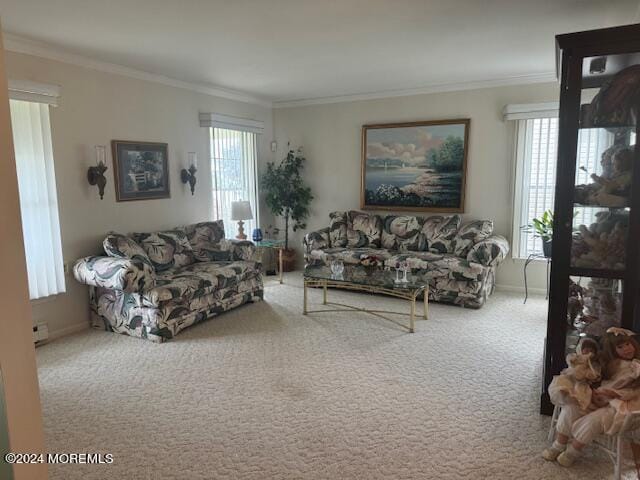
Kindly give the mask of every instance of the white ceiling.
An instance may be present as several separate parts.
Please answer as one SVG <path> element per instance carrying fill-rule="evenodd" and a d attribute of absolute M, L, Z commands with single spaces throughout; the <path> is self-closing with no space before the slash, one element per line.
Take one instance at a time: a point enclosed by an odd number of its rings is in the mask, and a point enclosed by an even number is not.
<path fill-rule="evenodd" d="M 527 82 L 550 77 L 554 71 L 554 34 L 638 22 L 639 0 L 219 0 L 0 0 L 0 12 L 4 31 L 69 53 L 183 81 L 232 90 L 275 102 L 419 89 L 440 85 L 506 80 Z"/>

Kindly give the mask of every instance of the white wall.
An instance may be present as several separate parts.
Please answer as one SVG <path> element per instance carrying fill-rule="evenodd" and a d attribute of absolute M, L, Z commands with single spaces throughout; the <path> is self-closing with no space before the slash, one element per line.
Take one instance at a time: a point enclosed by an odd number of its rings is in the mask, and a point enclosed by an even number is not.
<path fill-rule="evenodd" d="M 271 160 L 272 112 L 270 108 L 224 99 L 177 88 L 16 53 L 7 53 L 7 77 L 61 85 L 60 106 L 51 109 L 52 139 L 54 152 L 64 260 L 71 265 L 79 257 L 100 252 L 105 233 L 111 230 L 122 232 L 149 231 L 211 219 L 211 182 L 208 158 L 208 144 L 207 129 L 199 127 L 198 112 L 214 112 L 265 121 L 265 133 L 260 136 L 258 155 L 261 163 Z M 110 142 L 114 139 L 162 142 L 168 143 L 171 199 L 116 202 Z M 67 293 L 34 303 L 33 318 L 46 320 L 53 335 L 68 332 L 88 325 L 87 287 L 79 284 L 71 276 L 67 276 Z M 99 199 L 97 188 L 89 185 L 86 179 L 87 167 L 95 162 L 93 148 L 97 144 L 108 145 L 107 185 L 103 201 Z M 196 151 L 200 161 L 195 195 L 191 196 L 188 186 L 181 183 L 179 174 L 188 151 Z"/>
<path fill-rule="evenodd" d="M 281 157 L 288 141 L 294 146 L 303 145 L 307 160 L 306 176 L 315 197 L 308 226 L 312 229 L 328 226 L 328 213 L 335 210 L 359 209 L 360 204 L 361 128 L 362 124 L 461 118 L 471 118 L 469 143 L 465 219 L 493 219 L 495 226 L 495 232 L 511 238 L 512 178 L 515 123 L 503 121 L 502 110 L 506 104 L 554 101 L 559 98 L 559 85 L 551 83 L 474 90 L 278 109 L 274 109 L 274 126 L 279 148 L 277 155 Z M 522 288 L 522 261 L 508 259 L 498 270 L 497 285 Z M 529 268 L 530 288 L 544 288 L 545 278 L 543 264 L 532 264 Z M 293 241 L 294 246 L 301 246 L 301 235 L 297 234 Z"/>

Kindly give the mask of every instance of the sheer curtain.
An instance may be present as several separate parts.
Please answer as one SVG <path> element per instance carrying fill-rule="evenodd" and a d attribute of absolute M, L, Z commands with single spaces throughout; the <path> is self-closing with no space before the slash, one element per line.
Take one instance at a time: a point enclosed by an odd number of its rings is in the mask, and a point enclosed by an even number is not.
<path fill-rule="evenodd" d="M 30 294 L 31 299 L 39 298 L 65 292 L 65 282 L 57 199 L 48 104 L 17 100 L 10 100 L 10 104 L 21 212 Z"/>
<path fill-rule="evenodd" d="M 223 128 L 210 127 L 211 169 L 213 193 L 213 208 L 214 218 L 224 220 L 225 233 L 228 238 L 235 237 L 237 230 L 237 222 L 231 220 L 231 202 L 243 200 L 250 202 L 254 220 L 245 221 L 245 232 L 250 239 L 252 231 L 259 223 L 257 207 L 257 160 L 256 147 L 257 133 Z"/>

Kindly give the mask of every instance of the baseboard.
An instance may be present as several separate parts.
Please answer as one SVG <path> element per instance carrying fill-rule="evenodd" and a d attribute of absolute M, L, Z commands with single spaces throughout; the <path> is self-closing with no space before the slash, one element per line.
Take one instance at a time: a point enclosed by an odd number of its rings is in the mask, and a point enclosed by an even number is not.
<path fill-rule="evenodd" d="M 79 332 L 90 328 L 90 325 L 87 321 L 82 323 L 76 324 L 57 330 L 50 330 L 48 339 L 49 341 Z"/>
<path fill-rule="evenodd" d="M 522 293 L 524 296 L 525 290 L 523 286 L 505 285 L 498 285 L 497 283 L 495 287 L 497 291 L 512 292 Z M 547 291 L 543 288 L 538 288 L 528 287 L 528 295 L 539 295 L 546 296 Z"/>

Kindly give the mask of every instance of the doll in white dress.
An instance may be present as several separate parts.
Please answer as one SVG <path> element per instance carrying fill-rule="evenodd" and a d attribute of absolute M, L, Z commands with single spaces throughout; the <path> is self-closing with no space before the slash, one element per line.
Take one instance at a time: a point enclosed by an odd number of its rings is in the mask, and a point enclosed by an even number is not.
<path fill-rule="evenodd" d="M 601 359 L 603 366 L 603 380 L 600 386 L 592 392 L 590 411 L 585 412 L 575 404 L 563 405 L 556 427 L 556 438 L 552 446 L 543 451 L 543 457 L 548 460 L 556 459 L 561 466 L 570 467 L 581 454 L 583 449 L 599 435 L 603 434 L 614 435 L 620 431 L 626 417 L 632 412 L 640 412 L 640 344 L 636 341 L 634 332 L 613 326 L 607 330 L 603 339 Z M 638 467 L 638 446 L 632 443 L 632 448 Z"/>
<path fill-rule="evenodd" d="M 568 367 L 563 370 L 560 375 L 554 376 L 549 388 L 550 401 L 556 405 L 576 404 L 585 414 L 589 409 L 592 399 L 592 386 L 601 380 L 601 366 L 598 360 L 598 343 L 594 340 L 585 336 L 579 343 L 576 349 L 576 353 L 569 354 L 566 359 Z"/>

